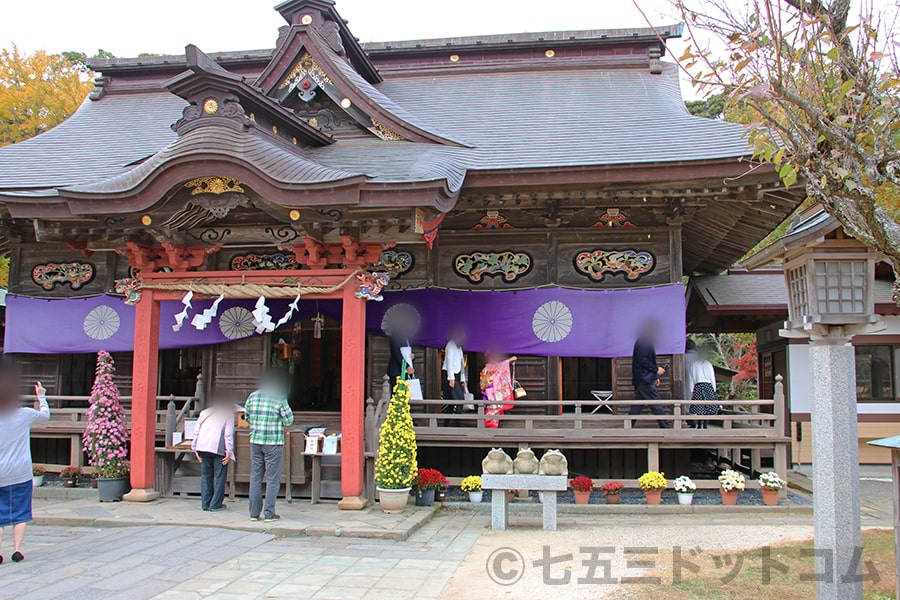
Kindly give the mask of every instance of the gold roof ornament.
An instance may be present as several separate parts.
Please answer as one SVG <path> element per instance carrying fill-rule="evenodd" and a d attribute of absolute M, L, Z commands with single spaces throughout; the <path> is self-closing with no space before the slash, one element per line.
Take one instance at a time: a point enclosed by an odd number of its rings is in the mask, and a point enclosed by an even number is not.
<path fill-rule="evenodd" d="M 229 177 L 212 176 L 192 179 L 184 184 L 184 188 L 191 188 L 191 195 L 195 195 L 207 193 L 217 195 L 232 192 L 245 192 L 240 181 Z"/>

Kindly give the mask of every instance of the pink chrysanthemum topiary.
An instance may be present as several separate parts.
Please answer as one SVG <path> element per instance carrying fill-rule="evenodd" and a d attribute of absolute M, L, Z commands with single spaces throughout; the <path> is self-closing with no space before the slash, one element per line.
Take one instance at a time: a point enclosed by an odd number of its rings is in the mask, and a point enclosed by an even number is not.
<path fill-rule="evenodd" d="M 92 388 L 87 426 L 83 435 L 83 447 L 90 465 L 94 468 L 95 476 L 102 478 L 115 478 L 127 476 L 129 469 L 127 447 L 129 435 L 125 413 L 121 405 L 119 390 L 114 382 L 115 368 L 113 360 L 108 352 L 101 350 L 98 354 L 95 380 Z"/>

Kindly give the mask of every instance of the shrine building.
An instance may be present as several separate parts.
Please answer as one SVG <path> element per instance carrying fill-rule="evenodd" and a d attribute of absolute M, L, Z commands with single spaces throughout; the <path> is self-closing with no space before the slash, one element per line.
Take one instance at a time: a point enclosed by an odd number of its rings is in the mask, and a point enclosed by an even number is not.
<path fill-rule="evenodd" d="M 275 7 L 285 20 L 271 49 L 210 53 L 188 44 L 184 55 L 92 60 L 96 88 L 69 120 L 32 139 L 0 149 L 0 224 L 11 258 L 4 350 L 16 358 L 27 380 L 42 380 L 57 410 L 34 461 L 65 465 L 81 460 L 75 439 L 91 386 L 97 350 L 112 351 L 132 423 L 131 484 L 137 490 L 161 489 L 159 450 L 173 441 L 165 426 L 169 399 L 177 404 L 180 422 L 213 394 L 232 394 L 241 402 L 270 366 L 290 375 L 295 441 L 285 462 L 287 494 L 338 497 L 344 509 L 364 506 L 384 393 L 390 320 L 403 317 L 419 324 L 410 341 L 425 399 L 413 403 L 421 466 L 434 466 L 453 478 L 477 472 L 486 447 L 565 448 L 572 472 L 631 480 L 647 468 L 684 469 L 697 449 L 785 471 L 787 438 L 777 389 L 755 412 L 725 411 L 718 425 L 702 431 L 683 427 L 685 312 L 685 276 L 722 273 L 784 219 L 798 204 L 769 166 L 753 165 L 741 125 L 691 116 L 683 104 L 677 67 L 666 56 L 666 41 L 682 36 L 681 25 L 360 43 L 330 0 L 290 0 Z M 441 418 L 440 351 L 456 326 L 466 326 L 469 388 L 479 400 L 478 373 L 490 346 L 517 357 L 516 377 L 527 393 L 494 429 L 484 428 L 481 412 L 465 414 L 456 425 Z M 638 328 L 650 318 L 661 324 L 660 361 L 672 364 L 660 387 L 675 428 L 658 430 L 654 415 L 625 419 L 632 395 L 630 355 Z M 342 434 L 340 455 L 325 461 L 322 489 L 312 490 L 301 434 L 311 426 Z M 239 452 L 232 490 L 247 481 Z M 246 452 L 246 432 L 239 431 L 239 451 Z"/>

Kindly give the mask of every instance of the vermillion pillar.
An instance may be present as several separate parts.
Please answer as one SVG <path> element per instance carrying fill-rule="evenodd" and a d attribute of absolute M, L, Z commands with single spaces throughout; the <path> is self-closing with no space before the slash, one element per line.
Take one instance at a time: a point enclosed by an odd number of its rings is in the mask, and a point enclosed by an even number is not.
<path fill-rule="evenodd" d="M 354 296 L 355 286 L 349 283 L 343 289 L 341 404 L 342 437 L 341 448 L 341 475 L 342 499 L 338 505 L 340 509 L 355 510 L 364 508 L 367 502 L 364 496 L 364 426 L 365 330 L 365 301 Z"/>
<path fill-rule="evenodd" d="M 154 489 L 154 473 L 157 396 L 158 351 L 159 341 L 160 304 L 151 290 L 145 290 L 136 306 L 134 344 L 132 399 L 131 459 L 131 470 L 130 474 L 132 491 L 124 496 L 125 500 L 135 502 L 147 502 L 157 499 L 159 495 Z"/>

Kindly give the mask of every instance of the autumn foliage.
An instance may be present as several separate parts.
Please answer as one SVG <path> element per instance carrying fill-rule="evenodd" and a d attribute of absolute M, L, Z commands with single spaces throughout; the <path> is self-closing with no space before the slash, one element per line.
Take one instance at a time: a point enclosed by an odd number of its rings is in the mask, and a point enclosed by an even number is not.
<path fill-rule="evenodd" d="M 14 44 L 11 49 L 0 49 L 0 146 L 12 144 L 43 133 L 63 121 L 78 108 L 92 88 L 92 84 L 87 76 L 79 66 L 59 55 L 38 51 L 30 55 L 22 53 Z"/>

